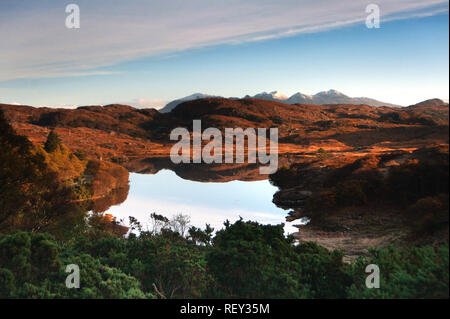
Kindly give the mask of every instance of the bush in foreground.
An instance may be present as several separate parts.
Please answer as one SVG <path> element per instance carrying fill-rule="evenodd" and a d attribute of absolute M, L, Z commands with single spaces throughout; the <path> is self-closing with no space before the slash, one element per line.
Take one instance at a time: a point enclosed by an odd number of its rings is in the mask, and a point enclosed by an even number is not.
<path fill-rule="evenodd" d="M 225 222 L 225 228 L 217 232 L 210 243 L 200 243 L 189 237 L 184 237 L 169 228 L 163 228 L 156 233 L 142 231 L 139 236 L 132 234 L 127 238 L 116 237 L 105 233 L 87 233 L 67 241 L 56 241 L 51 235 L 22 232 L 0 236 L 0 298 L 7 298 L 448 298 L 449 279 L 448 274 L 449 243 L 436 247 L 427 246 L 404 248 L 388 247 L 371 251 L 369 255 L 358 259 L 349 264 L 343 262 L 341 252 L 328 250 L 313 243 L 301 243 L 295 246 L 293 238 L 284 236 L 282 225 L 265 225 L 240 220 L 232 224 Z M 77 264 L 80 269 L 81 288 L 68 290 L 65 285 L 66 276 L 65 267 L 70 264 Z M 364 268 L 371 263 L 380 267 L 381 289 L 366 289 L 365 282 L 367 275 Z"/>

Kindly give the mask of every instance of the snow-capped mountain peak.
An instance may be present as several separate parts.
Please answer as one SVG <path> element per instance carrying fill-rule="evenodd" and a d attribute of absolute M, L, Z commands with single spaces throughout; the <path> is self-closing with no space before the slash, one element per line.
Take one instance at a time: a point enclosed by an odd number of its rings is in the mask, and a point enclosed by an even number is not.
<path fill-rule="evenodd" d="M 347 96 L 340 92 L 336 90 L 332 89 L 331 89 L 327 91 L 322 91 L 314 95 L 315 96 L 332 96 L 347 97 Z"/>
<path fill-rule="evenodd" d="M 362 104 L 374 106 L 399 106 L 393 104 L 381 102 L 373 99 L 362 97 L 350 97 L 336 90 L 332 89 L 327 91 L 322 91 L 313 95 L 309 95 L 298 92 L 289 97 L 278 91 L 273 91 L 269 93 L 265 92 L 260 93 L 253 96 L 246 95 L 244 98 L 254 98 L 280 102 L 290 104 L 313 104 L 317 105 L 332 104 Z M 169 112 L 179 104 L 183 102 L 210 97 L 220 97 L 201 93 L 196 93 L 186 97 L 172 101 L 159 111 L 162 112 Z"/>

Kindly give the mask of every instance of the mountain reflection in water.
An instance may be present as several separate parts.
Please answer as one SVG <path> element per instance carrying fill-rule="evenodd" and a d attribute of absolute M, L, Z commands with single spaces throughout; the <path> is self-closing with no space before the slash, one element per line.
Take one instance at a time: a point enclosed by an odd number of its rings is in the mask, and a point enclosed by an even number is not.
<path fill-rule="evenodd" d="M 276 224 L 285 223 L 285 234 L 293 233 L 298 230 L 290 223 L 286 223 L 285 218 L 288 212 L 279 208 L 272 203 L 273 194 L 279 189 L 270 184 L 268 180 L 244 181 L 235 180 L 224 182 L 206 182 L 194 181 L 181 178 L 173 171 L 166 169 L 162 169 L 153 174 L 144 174 L 130 173 L 130 187 L 127 199 L 122 204 L 111 207 L 108 211 L 119 219 L 123 219 L 128 226 L 128 216 L 133 216 L 146 226 L 149 222 L 151 213 L 155 212 L 170 218 L 174 215 L 180 213 L 190 216 L 192 226 L 204 228 L 206 222 L 217 230 L 221 229 L 225 220 L 233 222 L 241 217 L 245 220 L 250 220 L 265 224 Z"/>

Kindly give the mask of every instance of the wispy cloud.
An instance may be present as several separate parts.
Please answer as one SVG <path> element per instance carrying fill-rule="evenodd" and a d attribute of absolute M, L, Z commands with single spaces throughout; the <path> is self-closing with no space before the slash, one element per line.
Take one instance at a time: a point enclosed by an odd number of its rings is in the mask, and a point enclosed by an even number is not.
<path fill-rule="evenodd" d="M 304 33 L 319 32 L 365 21 L 367 0 L 249 0 L 245 1 L 237 0 L 216 1 L 206 0 L 164 0 L 146 1 L 140 0 L 97 2 L 82 0 L 77 1 L 81 11 L 81 29 L 69 29 L 65 27 L 65 2 L 43 0 L 34 2 L 19 0 L 1 0 L 0 5 L 0 81 L 22 78 L 98 75 L 109 74 L 104 67 L 139 58 L 167 54 L 200 47 L 229 43 L 241 43 L 251 41 L 258 41 Z M 448 0 L 378 0 L 383 21 L 427 15 L 448 11 Z"/>

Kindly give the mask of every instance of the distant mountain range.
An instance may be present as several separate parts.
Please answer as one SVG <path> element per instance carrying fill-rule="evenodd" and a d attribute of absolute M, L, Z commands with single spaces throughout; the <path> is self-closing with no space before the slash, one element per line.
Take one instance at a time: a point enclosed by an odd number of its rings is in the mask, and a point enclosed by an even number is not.
<path fill-rule="evenodd" d="M 265 100 L 274 101 L 290 104 L 312 104 L 316 105 L 333 104 L 350 104 L 357 105 L 362 104 L 372 106 L 380 106 L 399 107 L 399 105 L 388 103 L 365 97 L 350 97 L 336 90 L 329 90 L 320 92 L 314 95 L 309 95 L 298 92 L 289 97 L 278 91 L 274 91 L 269 93 L 265 92 L 260 93 L 253 96 L 246 95 L 244 98 L 256 98 Z M 209 95 L 201 93 L 196 93 L 183 98 L 175 100 L 169 103 L 159 111 L 163 113 L 169 112 L 177 106 L 177 105 L 187 101 L 210 97 L 219 97 L 217 96 Z"/>

